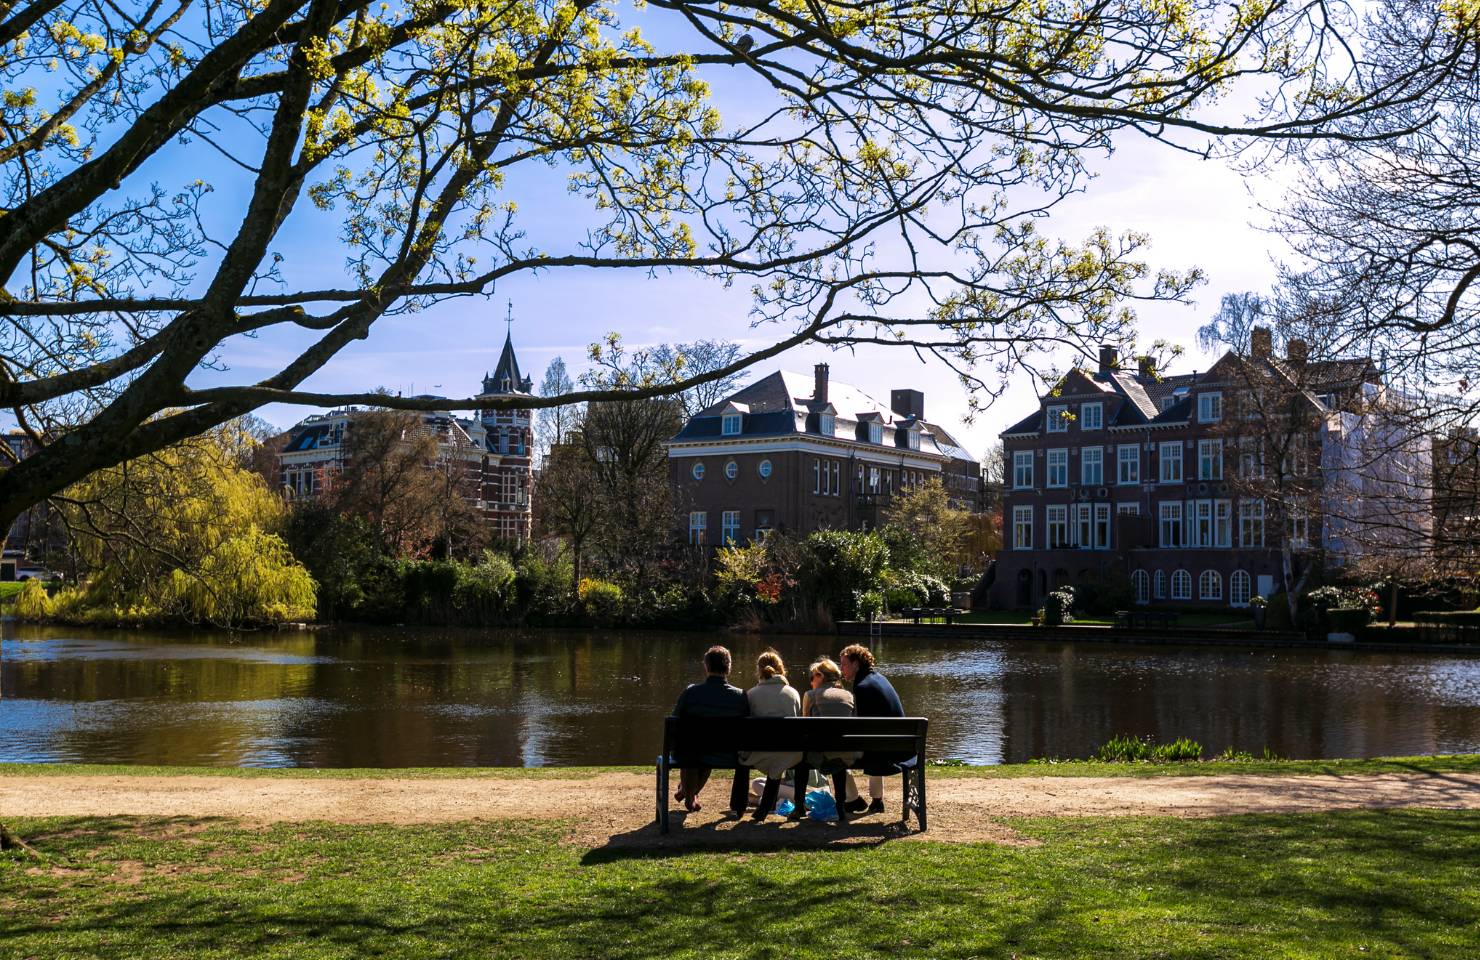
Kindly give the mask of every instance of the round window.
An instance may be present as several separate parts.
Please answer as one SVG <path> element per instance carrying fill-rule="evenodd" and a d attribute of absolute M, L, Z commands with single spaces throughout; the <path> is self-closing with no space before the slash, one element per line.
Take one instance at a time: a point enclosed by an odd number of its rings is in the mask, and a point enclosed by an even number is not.
<path fill-rule="evenodd" d="M 705 469 L 703 462 L 696 462 L 692 468 L 692 477 L 697 481 L 704 479 Z"/>
<path fill-rule="evenodd" d="M 772 463 L 768 458 L 759 462 L 758 469 L 759 476 L 763 479 L 768 479 L 772 472 Z"/>
<path fill-rule="evenodd" d="M 727 462 L 724 469 L 727 479 L 734 481 L 738 475 L 738 464 L 732 460 Z"/>

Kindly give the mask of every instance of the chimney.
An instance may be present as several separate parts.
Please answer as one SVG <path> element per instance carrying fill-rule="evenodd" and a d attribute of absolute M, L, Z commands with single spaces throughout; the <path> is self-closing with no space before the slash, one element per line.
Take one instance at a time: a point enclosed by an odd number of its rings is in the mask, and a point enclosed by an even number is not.
<path fill-rule="evenodd" d="M 1138 364 L 1138 373 L 1140 378 L 1146 380 L 1155 380 L 1157 372 L 1154 357 L 1145 355 L 1137 358 Z"/>
<path fill-rule="evenodd" d="M 829 368 L 828 364 L 822 363 L 814 365 L 814 375 L 815 381 L 813 399 L 820 403 L 826 403 L 828 399 L 828 390 Z"/>
<path fill-rule="evenodd" d="M 911 389 L 896 389 L 891 391 L 891 410 L 900 416 L 920 420 L 924 420 L 924 400 L 922 392 Z"/>
<path fill-rule="evenodd" d="M 1099 352 L 1099 374 L 1103 376 L 1108 375 L 1118 368 L 1118 351 L 1116 347 L 1111 345 L 1101 345 Z"/>
<path fill-rule="evenodd" d="M 1258 360 L 1268 360 L 1272 355 L 1272 332 L 1270 328 L 1265 326 L 1254 326 L 1251 332 L 1250 352 L 1253 359 Z"/>
<path fill-rule="evenodd" d="M 1288 358 L 1291 363 L 1299 364 L 1303 364 L 1308 360 L 1309 347 L 1307 342 L 1302 339 L 1291 339 L 1288 343 Z"/>

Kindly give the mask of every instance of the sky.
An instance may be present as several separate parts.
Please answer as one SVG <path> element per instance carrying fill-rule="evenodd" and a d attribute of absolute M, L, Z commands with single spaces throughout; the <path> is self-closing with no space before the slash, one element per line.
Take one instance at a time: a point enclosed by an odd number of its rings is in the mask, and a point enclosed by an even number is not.
<path fill-rule="evenodd" d="M 584 364 L 587 345 L 617 330 L 631 347 L 708 338 L 732 339 L 751 349 L 766 345 L 786 330 L 750 327 L 747 283 L 726 292 L 710 281 L 687 275 L 584 271 L 508 277 L 489 297 L 448 301 L 419 314 L 381 319 L 368 340 L 354 343 L 304 386 L 322 392 L 360 392 L 378 387 L 409 394 L 472 395 L 495 364 L 505 338 L 505 314 L 512 303 L 512 333 L 521 366 L 536 382 L 557 356 L 576 374 Z M 1244 179 L 1218 160 L 1204 160 L 1132 133 L 1119 138 L 1114 156 L 1090 160 L 1097 178 L 1084 193 L 1065 200 L 1042 226 L 1043 232 L 1075 242 L 1098 226 L 1147 233 L 1153 242 L 1145 257 L 1153 270 L 1201 268 L 1208 278 L 1189 304 L 1139 305 L 1141 343 L 1165 338 L 1186 348 L 1178 372 L 1205 368 L 1213 359 L 1196 351 L 1196 329 L 1210 318 L 1224 293 L 1269 288 L 1280 241 L 1259 229 L 1266 218 L 1259 205 L 1272 206 L 1279 200 L 1277 184 Z M 901 348 L 864 346 L 838 351 L 806 345 L 754 368 L 753 379 L 779 368 L 807 372 L 816 362 L 829 362 L 832 376 L 886 401 L 892 388 L 909 387 L 925 392 L 927 417 L 947 426 L 974 454 L 985 454 L 1003 428 L 1037 408 L 1035 384 L 1025 375 L 987 411 L 966 424 L 967 399 L 957 379 L 944 365 Z M 201 146 L 167 152 L 169 159 L 138 174 L 173 190 L 199 176 L 214 186 L 207 215 L 224 236 L 241 213 L 247 181 L 240 170 Z M 303 203 L 273 249 L 284 254 L 297 280 L 308 286 L 341 285 L 343 273 L 339 246 L 325 241 L 338 224 L 334 217 L 303 212 Z M 274 333 L 258 339 L 239 338 L 229 343 L 218 360 L 224 370 L 200 372 L 197 384 L 248 382 L 273 373 L 310 341 L 299 333 Z M 515 194 L 535 240 L 584 211 L 584 201 L 571 196 L 553 172 L 547 182 Z M 715 102 L 728 125 L 742 120 L 757 105 L 745 87 L 715 82 Z M 283 429 L 314 411 L 276 404 L 258 413 Z M 663 24 L 648 24 L 645 31 L 663 47 Z"/>

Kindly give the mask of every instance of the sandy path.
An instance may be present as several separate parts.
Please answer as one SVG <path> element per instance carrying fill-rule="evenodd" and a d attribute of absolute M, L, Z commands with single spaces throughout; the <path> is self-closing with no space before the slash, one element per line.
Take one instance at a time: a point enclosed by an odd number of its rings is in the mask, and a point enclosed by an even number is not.
<path fill-rule="evenodd" d="M 593 846 L 658 842 L 653 823 L 653 779 L 649 774 L 605 773 L 586 779 L 338 779 L 171 776 L 0 776 L 0 813 L 9 816 L 92 816 L 229 817 L 252 822 L 431 823 L 479 819 L 570 819 L 573 841 Z M 1146 778 L 1106 778 L 932 779 L 929 784 L 930 840 L 1013 842 L 1014 833 L 994 821 L 1004 817 L 1165 815 L 1195 817 L 1245 813 L 1277 813 L 1408 807 L 1480 810 L 1480 774 L 1346 776 L 1201 776 Z M 688 817 L 675 813 L 673 837 L 734 843 L 742 833 L 777 838 L 798 829 L 817 833 L 818 824 L 781 827 L 729 823 L 718 815 L 727 796 L 728 774 L 704 791 L 705 811 Z M 859 819 L 847 832 L 855 840 L 887 835 L 897 815 L 898 781 L 890 783 L 889 814 Z M 838 829 L 823 830 L 829 842 L 840 838 Z"/>

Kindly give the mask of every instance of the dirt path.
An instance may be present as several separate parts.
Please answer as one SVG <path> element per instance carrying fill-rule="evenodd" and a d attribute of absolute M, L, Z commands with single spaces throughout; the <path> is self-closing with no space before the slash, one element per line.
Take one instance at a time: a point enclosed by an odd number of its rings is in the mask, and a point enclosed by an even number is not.
<path fill-rule="evenodd" d="M 572 821 L 571 841 L 591 846 L 707 842 L 734 844 L 743 836 L 773 838 L 789 844 L 808 836 L 830 843 L 844 838 L 844 831 L 815 824 L 788 826 L 733 823 L 719 816 L 727 795 L 727 774 L 704 791 L 705 811 L 688 817 L 675 813 L 673 834 L 660 841 L 653 827 L 653 777 L 634 773 L 605 773 L 586 779 L 375 779 L 239 778 L 187 776 L 0 776 L 0 814 L 11 816 L 89 816 L 228 817 L 252 822 L 431 823 L 478 819 L 559 819 Z M 1213 776 L 1114 778 L 931 779 L 929 786 L 930 840 L 1014 842 L 1016 834 L 996 821 L 1005 817 L 1163 815 L 1197 817 L 1244 813 L 1282 813 L 1367 808 L 1480 809 L 1480 774 L 1348 776 Z M 898 812 L 898 784 L 890 782 L 888 815 L 862 818 L 847 828 L 846 839 L 855 842 L 888 836 Z"/>

